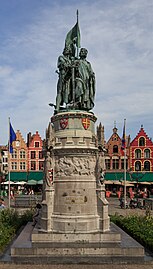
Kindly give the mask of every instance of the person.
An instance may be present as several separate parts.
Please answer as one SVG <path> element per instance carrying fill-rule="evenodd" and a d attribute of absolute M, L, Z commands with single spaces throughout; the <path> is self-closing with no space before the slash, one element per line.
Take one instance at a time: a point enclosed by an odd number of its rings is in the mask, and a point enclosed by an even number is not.
<path fill-rule="evenodd" d="M 33 222 L 32 226 L 34 226 L 38 223 L 39 223 L 40 218 L 41 204 L 39 203 L 37 203 L 36 207 L 36 211 L 34 215 L 33 216 Z"/>
<path fill-rule="evenodd" d="M 66 105 L 72 101 L 72 70 L 71 66 L 72 62 L 71 63 L 72 57 L 71 49 L 68 45 L 67 47 L 65 47 L 63 51 L 63 55 L 59 56 L 57 66 L 59 70 L 58 75 L 59 73 L 59 77 L 57 85 L 57 90 L 56 105 L 56 109 L 57 113 L 60 109 L 60 105 L 61 106 L 65 103 Z"/>
<path fill-rule="evenodd" d="M 92 69 L 90 62 L 89 62 L 86 60 L 88 52 L 89 51 L 85 48 L 81 48 L 80 51 L 79 55 L 79 59 L 75 61 L 76 65 L 75 78 L 75 85 L 76 83 L 75 92 L 75 102 L 79 103 L 79 107 L 80 109 L 84 109 L 88 111 L 92 109 L 94 107 L 95 87 L 95 75 Z"/>
<path fill-rule="evenodd" d="M 5 204 L 4 199 L 2 197 L 0 200 L 0 209 L 4 209 L 6 207 Z"/>

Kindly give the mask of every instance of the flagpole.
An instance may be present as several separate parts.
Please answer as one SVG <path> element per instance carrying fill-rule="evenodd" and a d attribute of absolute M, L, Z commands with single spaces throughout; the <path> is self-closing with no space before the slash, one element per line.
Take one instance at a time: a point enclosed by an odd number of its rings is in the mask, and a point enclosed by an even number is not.
<path fill-rule="evenodd" d="M 8 208 L 10 208 L 10 116 L 8 120 L 9 122 L 9 133 L 8 148 L 8 182 L 9 180 L 8 189 Z"/>
<path fill-rule="evenodd" d="M 126 210 L 126 131 L 125 132 L 125 142 L 124 157 L 124 207 Z M 126 119 L 124 119 L 124 125 L 125 131 L 126 129 Z"/>
<path fill-rule="evenodd" d="M 79 57 L 79 53 L 78 40 L 78 31 L 77 34 L 77 45 L 76 43 L 77 47 L 77 60 Z M 77 27 L 78 25 L 78 19 L 79 13 L 77 9 L 77 11 Z"/>

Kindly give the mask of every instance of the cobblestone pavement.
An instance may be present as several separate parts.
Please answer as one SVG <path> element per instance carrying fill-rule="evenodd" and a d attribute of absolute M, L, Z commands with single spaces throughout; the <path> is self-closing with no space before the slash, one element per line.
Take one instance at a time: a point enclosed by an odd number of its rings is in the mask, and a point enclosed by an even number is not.
<path fill-rule="evenodd" d="M 132 215 L 141 215 L 145 216 L 146 214 L 146 210 L 144 209 L 134 208 L 136 209 L 128 209 L 130 208 L 125 209 L 121 209 L 119 205 L 120 203 L 118 199 L 118 198 L 114 197 L 116 198 L 109 197 L 111 198 L 107 198 L 107 200 L 109 203 L 109 208 L 108 206 L 109 215 L 114 215 L 115 213 L 121 215 L 125 216 Z M 153 210 L 150 210 L 150 215 L 153 216 Z M 127 202 L 129 203 L 129 199 Z"/>
<path fill-rule="evenodd" d="M 144 265 L 138 264 L 130 264 L 132 265 L 122 264 L 118 265 L 118 264 L 107 264 L 97 265 L 81 265 L 83 264 L 77 265 L 42 265 L 44 264 L 38 265 L 30 265 L 10 264 L 0 264 L 0 269 L 37 269 L 153 269 L 153 264 L 148 264 Z"/>

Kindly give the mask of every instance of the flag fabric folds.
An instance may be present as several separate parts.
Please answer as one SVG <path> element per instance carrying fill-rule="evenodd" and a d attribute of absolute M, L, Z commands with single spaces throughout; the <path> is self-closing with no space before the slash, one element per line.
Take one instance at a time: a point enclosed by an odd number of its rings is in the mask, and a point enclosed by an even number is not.
<path fill-rule="evenodd" d="M 80 48 L 80 31 L 78 21 L 73 28 L 68 32 L 65 40 L 65 47 L 71 47 L 72 49 L 73 55 L 74 53 L 74 47 L 76 43 L 76 47 L 79 48 Z M 73 56 L 75 56 L 74 54 Z"/>
<path fill-rule="evenodd" d="M 125 121 L 124 124 L 123 130 L 122 141 L 121 148 L 123 151 L 126 147 L 126 140 L 125 127 Z"/>
<path fill-rule="evenodd" d="M 17 140 L 16 139 L 16 135 L 12 126 L 10 122 L 10 132 L 9 145 L 9 152 L 12 153 L 13 153 L 13 149 L 12 145 L 13 141 Z"/>

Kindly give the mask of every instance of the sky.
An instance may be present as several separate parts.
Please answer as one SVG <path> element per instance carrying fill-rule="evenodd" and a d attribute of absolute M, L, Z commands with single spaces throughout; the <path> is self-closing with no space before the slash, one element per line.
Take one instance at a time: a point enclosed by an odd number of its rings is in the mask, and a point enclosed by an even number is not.
<path fill-rule="evenodd" d="M 55 103 L 58 77 L 56 72 L 57 66 L 57 59 L 62 54 L 66 35 L 76 22 L 76 10 L 79 9 L 79 23 L 81 34 L 81 47 L 88 48 L 88 60 L 91 64 L 96 76 L 96 87 L 95 106 L 93 110 L 97 118 L 96 126 L 101 122 L 105 129 L 105 139 L 108 140 L 111 135 L 115 122 L 118 129 L 118 134 L 122 136 L 124 119 L 126 119 L 126 134 L 131 136 L 131 140 L 136 136 L 142 124 L 149 137 L 153 138 L 153 17 L 153 1 L 149 0 L 74 0 L 0 0 L 0 144 L 3 145 L 7 144 L 8 138 L 8 118 L 10 117 L 11 122 L 15 131 L 19 130 L 26 142 L 28 132 L 34 133 L 38 130 L 43 140 L 45 137 L 45 132 L 53 112 L 53 108 L 48 105 L 50 103 Z"/>

